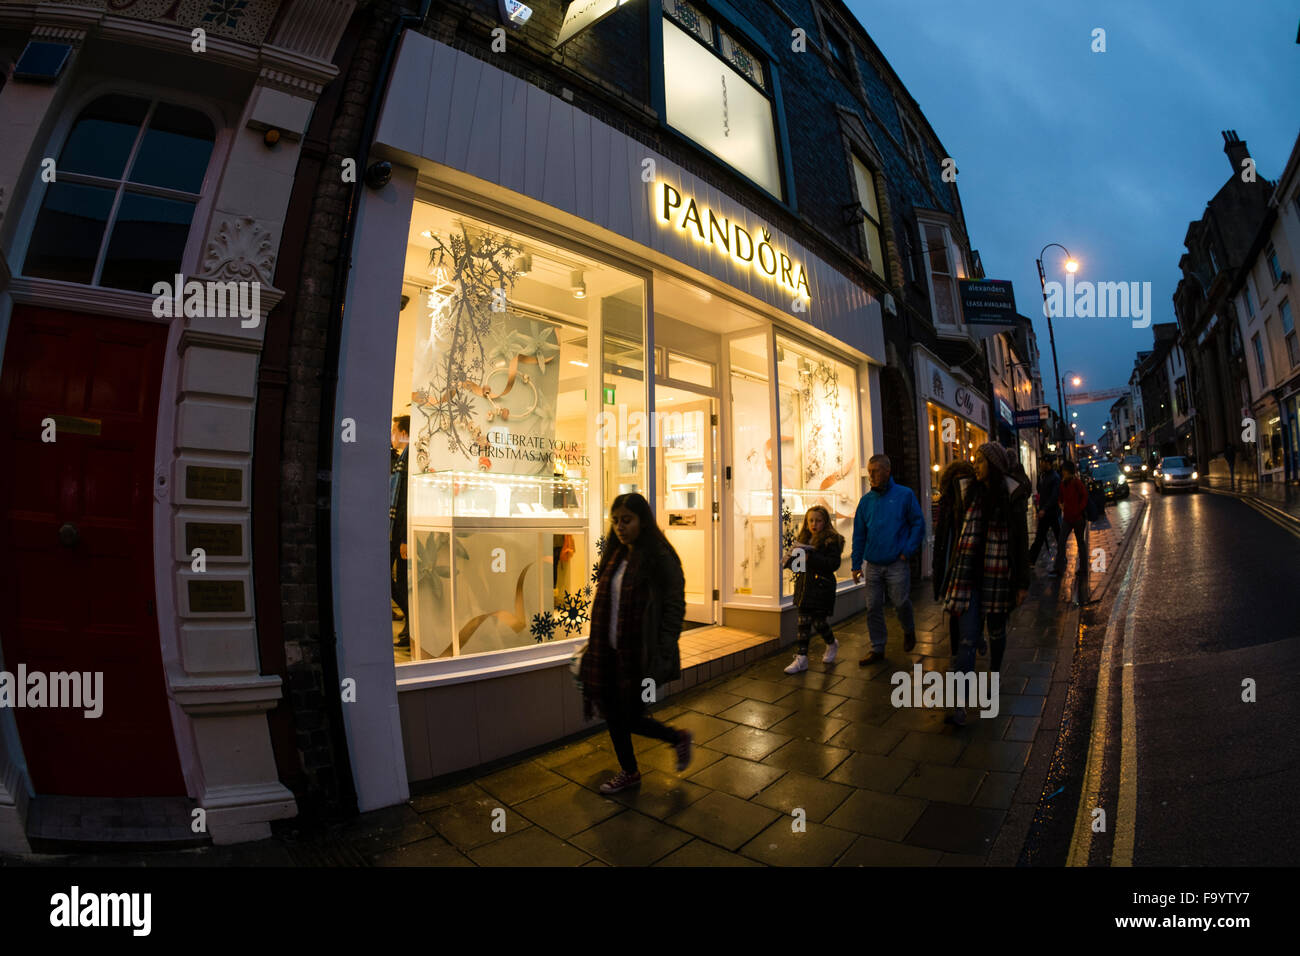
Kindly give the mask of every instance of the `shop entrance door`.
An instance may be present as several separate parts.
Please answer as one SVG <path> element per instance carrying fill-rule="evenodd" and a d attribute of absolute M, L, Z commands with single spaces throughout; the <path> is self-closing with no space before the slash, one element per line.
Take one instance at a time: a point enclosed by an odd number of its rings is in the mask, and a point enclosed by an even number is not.
<path fill-rule="evenodd" d="M 717 622 L 716 558 L 719 503 L 716 466 L 718 433 L 716 399 L 678 388 L 656 383 L 656 445 L 657 491 L 656 514 L 667 538 L 681 558 L 686 584 L 686 622 L 707 626 Z"/>
<path fill-rule="evenodd" d="M 168 705 L 154 601 L 152 491 L 156 422 L 167 329 L 164 325 L 16 306 L 10 323 L 0 381 L 0 570 L 0 628 L 5 670 L 14 675 L 23 667 L 29 689 L 35 674 L 47 675 L 45 702 L 13 709 L 33 786 L 41 794 L 110 797 L 168 796 L 185 794 Z M 89 677 L 99 716 L 83 697 L 77 707 L 54 707 L 55 673 Z M 58 680 L 60 701 L 72 698 L 69 678 Z"/>

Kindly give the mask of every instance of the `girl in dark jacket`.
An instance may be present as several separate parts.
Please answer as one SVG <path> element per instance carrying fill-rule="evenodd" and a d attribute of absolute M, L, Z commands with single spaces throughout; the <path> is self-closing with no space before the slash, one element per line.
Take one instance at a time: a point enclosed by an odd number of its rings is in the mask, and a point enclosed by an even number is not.
<path fill-rule="evenodd" d="M 1021 485 L 1013 479 L 1008 480 L 1011 464 L 1006 450 L 994 442 L 980 446 L 974 462 L 978 483 L 966 506 L 955 549 L 951 555 L 945 595 L 945 610 L 959 621 L 960 642 L 953 669 L 958 672 L 972 672 L 978 639 L 986 623 L 990 634 L 990 671 L 999 671 L 1005 645 L 1008 613 L 1022 602 L 1029 587 L 1028 532 L 1023 513 L 1023 500 L 1017 505 Z M 966 722 L 965 708 L 957 708 L 949 720 L 960 725 Z"/>
<path fill-rule="evenodd" d="M 602 793 L 611 795 L 639 784 L 641 779 L 631 738 L 633 733 L 666 741 L 676 748 L 678 773 L 690 763 L 692 734 L 663 725 L 644 713 L 643 682 L 649 677 L 657 688 L 681 675 L 677 643 L 685 613 L 684 578 L 680 559 L 657 525 L 648 501 L 637 493 L 618 495 L 611 507 L 611 527 L 605 538 L 591 614 L 590 638 L 579 669 L 587 718 L 597 709 L 604 718 L 622 771 L 599 787 Z"/>
<path fill-rule="evenodd" d="M 808 654 L 812 631 L 816 630 L 826 643 L 826 650 L 822 660 L 826 665 L 835 662 L 838 646 L 826 618 L 833 612 L 837 587 L 834 575 L 841 563 L 845 539 L 832 528 L 828 509 L 816 504 L 807 511 L 801 529 L 782 566 L 794 569 L 794 603 L 799 612 L 797 628 L 798 649 L 793 662 L 785 668 L 785 673 L 793 674 L 808 670 Z"/>
<path fill-rule="evenodd" d="M 932 570 L 933 591 L 936 601 L 942 601 L 947 585 L 947 578 L 961 528 L 961 520 L 965 513 L 964 505 L 976 483 L 976 474 L 972 465 L 966 461 L 954 460 L 945 466 L 939 477 L 940 497 L 935 525 Z M 956 657 L 959 641 L 958 618 L 949 616 L 950 655 Z"/>

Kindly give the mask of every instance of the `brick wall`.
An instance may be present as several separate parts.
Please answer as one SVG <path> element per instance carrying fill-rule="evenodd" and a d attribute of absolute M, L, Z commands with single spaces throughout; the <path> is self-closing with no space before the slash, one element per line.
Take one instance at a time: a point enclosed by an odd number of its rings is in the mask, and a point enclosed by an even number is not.
<path fill-rule="evenodd" d="M 304 158 L 315 152 L 320 174 L 312 191 L 301 269 L 292 292 L 292 314 L 278 316 L 279 321 L 291 321 L 280 462 L 280 600 L 287 669 L 286 695 L 306 790 L 298 795 L 303 818 L 338 815 L 350 784 L 342 780 L 347 754 L 337 752 L 338 729 L 332 726 L 325 696 L 339 693 L 326 676 L 323 656 L 335 654 L 329 636 L 321 633 L 320 603 L 331 599 L 317 590 L 317 476 L 323 375 L 333 371 L 325 369 L 328 325 L 337 267 L 341 264 L 340 245 L 352 185 L 341 180 L 342 159 L 357 156 L 365 114 L 393 25 L 400 12 L 396 3 L 378 0 L 356 16 L 357 42 L 351 60 L 334 82 L 339 88 L 322 97 L 320 109 L 333 105 L 328 114 L 318 116 L 304 146 Z"/>

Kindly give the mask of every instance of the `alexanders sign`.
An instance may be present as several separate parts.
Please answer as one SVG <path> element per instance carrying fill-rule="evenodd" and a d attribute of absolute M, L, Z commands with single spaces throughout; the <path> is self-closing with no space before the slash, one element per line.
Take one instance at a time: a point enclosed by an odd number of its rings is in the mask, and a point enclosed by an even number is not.
<path fill-rule="evenodd" d="M 656 219 L 663 225 L 688 234 L 697 242 L 708 245 L 716 252 L 729 255 L 738 265 L 755 270 L 768 279 L 778 283 L 800 298 L 810 299 L 810 290 L 806 272 L 802 264 L 793 261 L 787 253 L 774 247 L 770 231 L 765 226 L 753 233 L 733 219 L 718 215 L 712 210 L 697 204 L 694 198 L 686 196 L 667 182 L 656 182 L 653 199 Z"/>

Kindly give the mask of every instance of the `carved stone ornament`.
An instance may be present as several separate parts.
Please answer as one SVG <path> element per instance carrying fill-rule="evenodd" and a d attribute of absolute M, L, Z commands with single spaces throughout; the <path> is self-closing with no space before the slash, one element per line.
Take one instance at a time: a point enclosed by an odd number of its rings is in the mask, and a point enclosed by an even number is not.
<path fill-rule="evenodd" d="M 202 277 L 226 281 L 256 281 L 270 287 L 276 258 L 273 232 L 252 217 L 245 216 L 222 220 L 207 243 L 202 268 Z"/>

